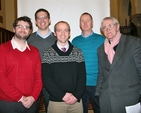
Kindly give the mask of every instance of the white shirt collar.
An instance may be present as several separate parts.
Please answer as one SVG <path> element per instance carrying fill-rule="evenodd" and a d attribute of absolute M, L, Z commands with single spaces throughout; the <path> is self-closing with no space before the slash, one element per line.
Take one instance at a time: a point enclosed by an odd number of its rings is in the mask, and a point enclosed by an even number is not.
<path fill-rule="evenodd" d="M 11 42 L 13 49 L 17 49 L 16 48 L 20 51 L 22 52 L 25 51 L 25 50 L 27 47 L 30 51 L 29 45 L 28 47 L 27 40 L 24 48 L 25 49 L 21 49 L 21 46 L 15 41 L 14 36 L 11 40 Z"/>
<path fill-rule="evenodd" d="M 66 48 L 66 52 L 67 51 L 69 47 L 69 43 L 68 43 L 64 46 L 63 47 L 57 43 L 57 47 L 61 50 L 61 48 Z"/>

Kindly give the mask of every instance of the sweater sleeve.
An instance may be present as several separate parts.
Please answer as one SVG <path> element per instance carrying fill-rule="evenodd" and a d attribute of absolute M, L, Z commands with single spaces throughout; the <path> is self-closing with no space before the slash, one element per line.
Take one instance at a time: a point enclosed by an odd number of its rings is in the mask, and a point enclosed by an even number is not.
<path fill-rule="evenodd" d="M 34 80 L 35 86 L 34 84 L 33 90 L 31 94 L 34 98 L 36 100 L 37 100 L 39 96 L 43 85 L 42 82 L 41 69 L 42 64 L 41 66 L 41 60 L 39 52 L 37 52 L 36 57 L 36 62 L 35 60 L 36 64 L 35 67 L 36 65 L 35 70 L 34 74 L 35 73 Z M 35 53 L 34 56 L 35 58 Z"/>
<path fill-rule="evenodd" d="M 7 73 L 8 70 L 7 69 L 8 65 L 7 67 L 7 60 L 8 54 L 7 54 L 9 50 L 10 49 L 6 47 L 8 46 L 1 45 L 0 48 L 0 94 L 1 96 L 0 97 L 3 99 L 7 99 L 8 97 L 8 100 L 16 101 L 18 102 L 22 96 L 22 94 L 13 84 L 8 78 Z"/>
<path fill-rule="evenodd" d="M 86 73 L 85 62 L 83 61 L 81 62 L 79 62 L 78 69 L 77 74 L 78 72 L 78 77 L 77 86 L 75 91 L 73 95 L 79 100 L 81 99 L 86 86 Z M 81 54 L 81 55 L 79 56 L 84 58 L 82 58 L 79 59 L 83 59 L 85 58 L 83 56 L 81 52 Z"/>
<path fill-rule="evenodd" d="M 98 63 L 98 76 L 97 83 L 96 87 L 95 96 L 99 96 L 100 91 L 101 89 L 103 78 L 103 76 L 101 66 L 101 62 L 100 58 L 101 60 L 100 56 L 101 58 L 100 51 L 100 47 L 98 50 L 98 60 L 99 58 Z"/>
<path fill-rule="evenodd" d="M 53 80 L 53 76 L 51 72 L 51 68 L 49 63 L 42 63 L 42 68 L 43 80 L 43 84 L 47 91 L 57 99 L 57 100 L 62 101 L 63 96 L 64 98 L 65 92 L 62 91 Z"/>

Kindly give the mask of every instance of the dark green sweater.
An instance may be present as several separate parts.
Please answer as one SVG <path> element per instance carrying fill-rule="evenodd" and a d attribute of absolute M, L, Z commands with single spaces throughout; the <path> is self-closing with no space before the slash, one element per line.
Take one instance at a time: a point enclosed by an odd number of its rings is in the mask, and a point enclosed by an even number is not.
<path fill-rule="evenodd" d="M 82 52 L 78 48 L 74 47 L 69 41 L 69 48 L 67 52 L 62 52 L 57 46 L 55 41 L 55 44 L 44 52 L 42 62 L 43 66 L 42 67 L 43 79 L 43 83 L 45 87 L 48 91 L 50 95 L 50 100 L 53 101 L 59 102 L 63 101 L 62 99 L 66 93 L 67 92 L 71 93 L 80 101 L 81 98 L 85 88 L 86 82 L 86 73 L 84 59 Z"/>

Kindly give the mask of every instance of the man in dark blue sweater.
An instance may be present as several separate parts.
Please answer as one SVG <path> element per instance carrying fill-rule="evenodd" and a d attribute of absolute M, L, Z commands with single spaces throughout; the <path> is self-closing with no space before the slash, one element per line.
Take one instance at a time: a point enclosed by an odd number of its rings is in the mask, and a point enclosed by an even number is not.
<path fill-rule="evenodd" d="M 81 113 L 83 112 L 82 101 L 82 96 L 85 88 L 86 80 L 86 74 L 84 58 L 82 53 L 81 50 L 75 47 L 68 41 L 70 36 L 70 27 L 68 23 L 64 21 L 59 21 L 54 27 L 55 35 L 57 36 L 57 40 L 54 45 L 45 51 L 43 55 L 42 62 L 43 83 L 45 87 L 49 93 L 49 100 L 48 113 Z M 61 48 L 65 48 L 66 52 L 62 51 Z"/>

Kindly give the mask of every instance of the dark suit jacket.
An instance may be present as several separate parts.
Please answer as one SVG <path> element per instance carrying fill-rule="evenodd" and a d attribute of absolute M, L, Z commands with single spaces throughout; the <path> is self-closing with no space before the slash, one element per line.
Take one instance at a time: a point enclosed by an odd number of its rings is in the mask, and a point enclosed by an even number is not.
<path fill-rule="evenodd" d="M 122 34 L 121 37 L 120 41 L 117 47 L 115 55 L 113 61 L 113 62 L 111 65 L 104 50 L 104 44 L 100 46 L 98 50 L 99 68 L 98 78 L 96 90 L 96 95 L 100 96 L 99 97 L 100 103 L 100 107 L 101 113 L 126 113 L 125 109 L 125 105 L 126 106 L 132 105 L 137 103 L 140 95 L 141 93 L 141 39 L 131 36 L 127 36 Z"/>

